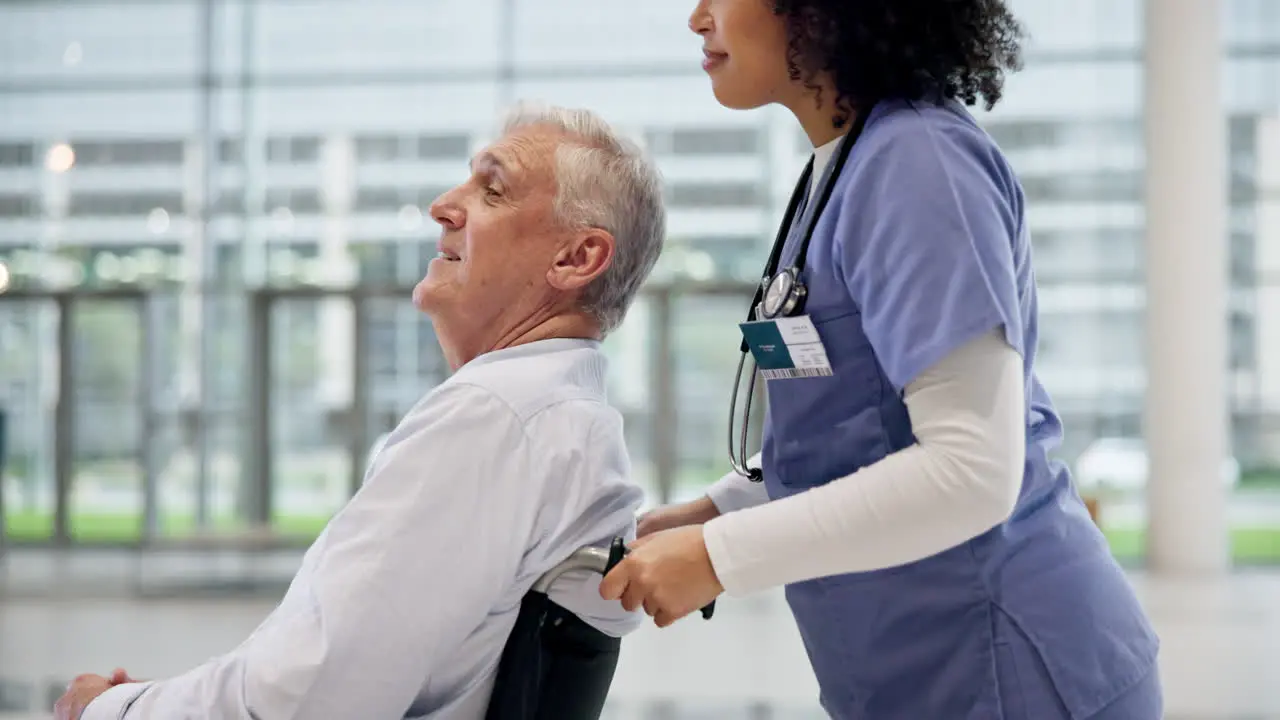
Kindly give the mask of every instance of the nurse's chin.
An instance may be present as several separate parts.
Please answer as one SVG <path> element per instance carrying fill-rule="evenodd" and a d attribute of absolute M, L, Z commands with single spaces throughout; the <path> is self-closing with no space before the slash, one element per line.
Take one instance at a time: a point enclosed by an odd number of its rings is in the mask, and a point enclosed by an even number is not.
<path fill-rule="evenodd" d="M 739 83 L 723 81 L 717 82 L 713 74 L 712 79 L 712 92 L 717 101 L 724 107 L 734 110 L 755 110 L 770 103 L 770 98 L 762 96 L 758 89 L 747 87 L 741 87 Z"/>

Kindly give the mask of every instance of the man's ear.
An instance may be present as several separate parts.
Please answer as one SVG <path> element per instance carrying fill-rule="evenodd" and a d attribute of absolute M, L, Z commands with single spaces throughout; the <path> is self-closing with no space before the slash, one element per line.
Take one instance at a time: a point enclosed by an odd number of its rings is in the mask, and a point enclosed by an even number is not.
<path fill-rule="evenodd" d="M 557 254 L 553 265 L 548 274 L 548 282 L 558 290 L 578 290 L 589 284 L 601 275 L 612 263 L 616 245 L 614 237 L 606 231 L 598 229 L 590 229 L 580 233 L 562 247 Z"/>

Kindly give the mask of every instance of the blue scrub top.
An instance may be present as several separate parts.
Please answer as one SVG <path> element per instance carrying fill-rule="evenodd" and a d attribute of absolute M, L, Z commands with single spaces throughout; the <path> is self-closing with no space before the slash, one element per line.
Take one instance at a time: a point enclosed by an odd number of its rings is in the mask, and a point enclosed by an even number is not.
<path fill-rule="evenodd" d="M 1158 641 L 1125 577 L 1072 485 L 1067 467 L 1049 457 L 1064 434 L 1061 421 L 1033 370 L 1038 332 L 1036 291 L 1022 189 L 1005 157 L 962 105 L 955 101 L 877 104 L 853 149 L 814 231 L 804 273 L 810 291 L 806 309 L 826 345 L 834 376 L 771 381 L 763 451 L 764 476 L 771 499 L 781 498 L 845 476 L 915 442 L 902 392 L 920 373 L 965 343 L 997 328 L 1025 360 L 1027 461 L 1020 497 L 1010 519 L 983 535 L 922 561 L 880 571 L 821 578 L 788 586 L 787 594 L 820 684 L 823 704 L 835 718 L 938 720 L 1008 717 L 1008 678 L 1042 667 L 1058 697 L 1052 700 L 1073 718 L 1090 718 L 1145 678 L 1156 660 Z M 808 217 L 802 211 L 784 248 L 781 267 L 789 267 Z"/>

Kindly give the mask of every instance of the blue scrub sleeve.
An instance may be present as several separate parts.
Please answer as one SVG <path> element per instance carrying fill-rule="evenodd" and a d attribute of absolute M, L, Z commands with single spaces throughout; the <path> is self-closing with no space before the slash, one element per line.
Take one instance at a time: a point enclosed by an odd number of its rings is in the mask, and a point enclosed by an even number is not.
<path fill-rule="evenodd" d="M 837 221 L 835 261 L 862 316 L 863 328 L 887 377 L 900 394 L 917 376 L 972 339 L 1001 326 L 1008 343 L 1022 355 L 1024 323 L 1019 300 L 1017 262 L 1020 227 L 1012 181 L 1002 173 L 993 146 L 983 144 L 980 130 L 941 129 L 910 121 L 903 127 L 889 127 L 851 168 Z"/>

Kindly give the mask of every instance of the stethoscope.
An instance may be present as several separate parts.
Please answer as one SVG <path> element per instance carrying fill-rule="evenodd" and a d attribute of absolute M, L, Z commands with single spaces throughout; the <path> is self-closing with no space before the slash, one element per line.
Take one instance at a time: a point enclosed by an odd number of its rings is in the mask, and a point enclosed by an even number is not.
<path fill-rule="evenodd" d="M 772 320 L 800 315 L 804 309 L 808 294 L 803 271 L 814 228 L 831 196 L 833 189 L 853 146 L 864 129 L 871 108 L 868 104 L 868 111 L 859 113 L 852 128 L 841 141 L 819 190 L 817 205 L 812 206 L 796 257 L 788 267 L 779 271 L 783 250 L 812 175 L 814 158 L 809 159 L 794 189 L 780 225 L 760 284 L 756 289 L 747 318 L 751 322 L 761 319 Z M 746 450 L 751 404 L 758 373 L 758 369 L 753 359 L 750 380 L 747 389 L 738 446 L 734 447 L 734 417 L 745 363 L 751 354 L 749 346 L 744 338 L 729 407 L 729 455 L 733 471 L 755 483 L 763 479 L 763 470 L 748 467 Z"/>

